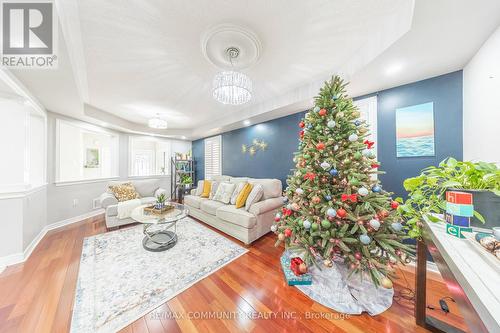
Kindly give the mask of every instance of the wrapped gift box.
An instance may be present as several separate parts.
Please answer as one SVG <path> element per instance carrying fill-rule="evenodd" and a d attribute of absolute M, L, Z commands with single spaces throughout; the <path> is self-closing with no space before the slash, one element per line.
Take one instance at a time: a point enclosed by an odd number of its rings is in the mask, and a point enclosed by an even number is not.
<path fill-rule="evenodd" d="M 310 273 L 306 273 L 301 275 L 295 275 L 291 268 L 291 259 L 289 251 L 285 251 L 280 259 L 283 272 L 288 285 L 292 286 L 293 285 L 312 285 L 312 277 Z"/>
<path fill-rule="evenodd" d="M 450 214 L 451 215 L 467 217 L 472 217 L 474 212 L 473 205 L 469 204 L 456 204 L 448 202 L 446 204 L 446 213 Z"/>
<path fill-rule="evenodd" d="M 471 193 L 462 192 L 454 191 L 447 191 L 446 194 L 446 201 L 452 203 L 457 204 L 461 204 L 472 205 L 473 201 L 473 197 Z"/>
<path fill-rule="evenodd" d="M 469 226 L 470 228 L 470 217 L 468 217 L 453 215 L 446 213 L 445 216 L 446 222 L 455 226 L 464 227 L 468 228 Z"/>
<path fill-rule="evenodd" d="M 448 223 L 446 225 L 446 233 L 459 238 L 467 238 L 461 233 L 464 232 L 472 232 L 472 228 L 468 228 L 456 226 Z"/>

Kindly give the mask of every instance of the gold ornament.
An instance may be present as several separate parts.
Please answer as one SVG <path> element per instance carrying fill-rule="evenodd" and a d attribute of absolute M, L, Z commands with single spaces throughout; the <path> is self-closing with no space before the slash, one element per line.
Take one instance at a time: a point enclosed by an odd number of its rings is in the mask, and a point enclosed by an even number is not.
<path fill-rule="evenodd" d="M 283 233 L 279 233 L 281 234 L 278 234 L 278 238 L 281 242 L 282 241 L 285 239 L 285 235 Z"/>
<path fill-rule="evenodd" d="M 323 262 L 324 266 L 327 267 L 332 267 L 333 265 L 332 261 L 328 259 L 325 259 Z"/>
<path fill-rule="evenodd" d="M 393 283 L 389 278 L 385 277 L 383 279 L 382 277 L 381 283 L 382 287 L 386 288 L 387 289 L 391 289 L 393 287 Z"/>

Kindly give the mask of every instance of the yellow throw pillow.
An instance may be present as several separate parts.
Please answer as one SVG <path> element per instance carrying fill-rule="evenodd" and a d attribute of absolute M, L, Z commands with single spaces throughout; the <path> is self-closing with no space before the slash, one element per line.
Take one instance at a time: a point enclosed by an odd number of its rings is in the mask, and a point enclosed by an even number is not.
<path fill-rule="evenodd" d="M 203 186 L 203 191 L 201 195 L 202 198 L 208 198 L 210 194 L 211 190 L 211 181 L 205 180 L 204 179 Z"/>
<path fill-rule="evenodd" d="M 253 185 L 247 182 L 239 194 L 236 200 L 236 208 L 240 208 L 244 206 L 245 206 L 246 201 L 253 187 Z"/>
<path fill-rule="evenodd" d="M 121 202 L 126 201 L 134 199 L 140 198 L 140 196 L 135 189 L 135 187 L 130 182 L 126 182 L 118 185 L 113 185 L 109 186 L 109 188 L 120 203 Z"/>

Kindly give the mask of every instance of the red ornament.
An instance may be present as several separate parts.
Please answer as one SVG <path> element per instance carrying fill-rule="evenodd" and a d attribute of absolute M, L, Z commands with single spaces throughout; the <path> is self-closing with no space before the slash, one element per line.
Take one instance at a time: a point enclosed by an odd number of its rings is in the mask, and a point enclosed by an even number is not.
<path fill-rule="evenodd" d="M 337 216 L 341 218 L 344 218 L 347 214 L 346 210 L 342 209 L 344 208 L 339 208 L 337 211 Z"/>
<path fill-rule="evenodd" d="M 321 142 L 320 141 L 317 145 L 316 143 L 316 148 L 319 150 L 323 150 L 325 148 L 325 144 Z"/>
<path fill-rule="evenodd" d="M 365 140 L 363 143 L 367 145 L 367 149 L 371 149 L 375 143 L 376 142 L 368 141 L 370 140 Z"/>
<path fill-rule="evenodd" d="M 317 196 L 315 196 L 311 199 L 314 204 L 317 204 L 321 202 L 321 199 Z"/>
<path fill-rule="evenodd" d="M 361 260 L 362 258 L 362 254 L 360 252 L 356 252 L 354 255 L 354 256 L 357 260 Z"/>
<path fill-rule="evenodd" d="M 380 219 L 383 219 L 388 217 L 389 215 L 389 213 L 385 210 L 380 210 L 382 211 L 378 212 L 378 215 Z"/>
<path fill-rule="evenodd" d="M 274 220 L 276 221 L 274 222 L 279 222 L 281 218 L 279 216 L 275 216 Z"/>
<path fill-rule="evenodd" d="M 284 233 L 285 235 L 285 237 L 289 237 L 293 234 L 292 233 L 291 229 L 287 229 L 289 228 L 285 229 Z"/>
<path fill-rule="evenodd" d="M 302 120 L 300 123 L 299 121 L 299 126 L 300 128 L 304 128 L 305 126 L 305 124 Z"/>
<path fill-rule="evenodd" d="M 373 168 L 378 168 L 380 165 L 376 163 L 372 163 L 371 166 Z"/>
<path fill-rule="evenodd" d="M 327 114 L 327 110 L 325 109 L 320 109 L 320 111 L 318 112 L 320 116 L 325 116 Z"/>
<path fill-rule="evenodd" d="M 354 203 L 357 202 L 357 194 L 352 194 L 350 195 L 346 194 L 342 194 L 341 196 L 341 200 L 344 202 L 348 200 L 349 200 Z"/>
<path fill-rule="evenodd" d="M 390 203 L 392 209 L 397 209 L 399 205 L 400 204 L 396 201 L 392 201 L 391 204 Z"/>
<path fill-rule="evenodd" d="M 302 129 L 299 133 L 299 137 L 302 139 L 304 136 L 304 132 Z"/>

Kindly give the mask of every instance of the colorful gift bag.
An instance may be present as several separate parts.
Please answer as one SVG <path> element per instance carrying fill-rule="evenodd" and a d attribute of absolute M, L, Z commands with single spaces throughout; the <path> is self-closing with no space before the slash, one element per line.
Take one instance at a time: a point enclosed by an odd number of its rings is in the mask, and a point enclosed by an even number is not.
<path fill-rule="evenodd" d="M 289 251 L 285 251 L 280 259 L 283 272 L 288 285 L 292 286 L 293 285 L 312 285 L 312 277 L 310 273 L 306 273 L 301 275 L 295 275 L 291 268 L 291 259 Z"/>

